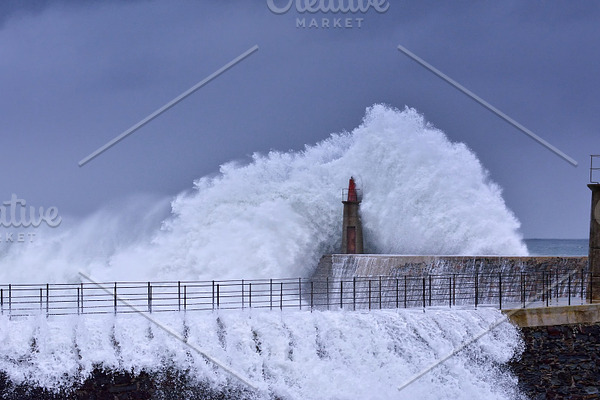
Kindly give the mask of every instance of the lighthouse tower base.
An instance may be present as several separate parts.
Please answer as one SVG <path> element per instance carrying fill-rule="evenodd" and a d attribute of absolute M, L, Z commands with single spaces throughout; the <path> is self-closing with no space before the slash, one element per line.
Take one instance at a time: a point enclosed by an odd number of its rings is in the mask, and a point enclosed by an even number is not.
<path fill-rule="evenodd" d="M 362 226 L 359 211 L 360 201 L 353 177 L 349 180 L 349 188 L 343 192 L 343 200 L 342 202 L 344 206 L 343 211 L 342 244 L 342 248 L 341 252 L 344 254 L 361 254 L 364 252 L 363 245 L 363 239 Z"/>

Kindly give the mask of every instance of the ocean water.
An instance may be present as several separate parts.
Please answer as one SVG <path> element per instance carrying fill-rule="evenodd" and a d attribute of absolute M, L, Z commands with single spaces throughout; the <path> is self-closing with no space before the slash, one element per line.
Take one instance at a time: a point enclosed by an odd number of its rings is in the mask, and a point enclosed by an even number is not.
<path fill-rule="evenodd" d="M 298 151 L 256 154 L 246 163 L 225 163 L 217 175 L 198 178 L 191 190 L 169 201 L 137 197 L 114 208 L 107 208 L 79 221 L 64 217 L 60 229 L 39 231 L 35 242 L 2 247 L 0 255 L 0 282 L 80 282 L 79 270 L 100 281 L 197 280 L 309 277 L 322 254 L 339 251 L 342 212 L 341 191 L 353 175 L 363 194 L 361 211 L 368 253 L 475 255 L 527 255 L 527 248 L 519 231 L 520 223 L 502 199 L 502 191 L 466 144 L 451 142 L 442 131 L 430 125 L 416 110 L 375 105 L 367 109 L 363 122 L 351 132 L 333 133 L 329 138 Z M 384 310 L 369 312 L 260 312 L 256 311 L 152 314 L 164 324 L 244 376 L 259 386 L 258 398 L 305 399 L 520 399 L 516 380 L 503 365 L 523 349 L 518 330 L 497 309 L 438 310 Z M 217 386 L 236 384 L 211 364 L 137 315 L 12 318 L 0 316 L 0 368 L 15 382 L 29 383 L 55 389 L 83 381 L 96 364 L 115 369 L 156 371 L 170 367 L 191 371 L 198 380 Z M 397 388 L 483 331 L 485 335 L 400 392 Z M 491 329 L 497 321 L 505 322 Z"/>
<path fill-rule="evenodd" d="M 535 256 L 588 256 L 589 239 L 524 239 L 530 255 Z"/>

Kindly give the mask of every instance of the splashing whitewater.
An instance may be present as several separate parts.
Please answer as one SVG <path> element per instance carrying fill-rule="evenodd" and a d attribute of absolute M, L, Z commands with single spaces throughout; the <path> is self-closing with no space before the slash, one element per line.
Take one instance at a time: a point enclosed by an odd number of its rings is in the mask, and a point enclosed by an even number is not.
<path fill-rule="evenodd" d="M 492 182 L 474 153 L 461 143 L 451 143 L 443 132 L 428 124 L 416 110 L 407 108 L 402 111 L 383 105 L 375 105 L 367 109 L 363 122 L 351 132 L 338 133 L 299 152 L 271 152 L 265 155 L 255 154 L 246 166 L 233 162 L 222 165 L 217 176 L 197 179 L 192 192 L 178 195 L 172 202 L 171 214 L 159 228 L 160 202 L 151 203 L 139 211 L 141 202 L 128 209 L 127 222 L 123 222 L 123 212 L 101 211 L 86 219 L 70 225 L 65 220 L 59 234 L 41 236 L 36 242 L 25 246 L 12 246 L 0 260 L 0 281 L 74 281 L 80 269 L 100 280 L 213 279 L 309 276 L 322 254 L 339 251 L 341 218 L 340 189 L 344 187 L 350 176 L 355 176 L 364 193 L 361 208 L 367 253 L 472 255 L 525 255 L 527 250 L 518 231 L 519 223 L 502 199 L 500 187 Z M 125 240 L 110 240 L 116 236 Z"/>

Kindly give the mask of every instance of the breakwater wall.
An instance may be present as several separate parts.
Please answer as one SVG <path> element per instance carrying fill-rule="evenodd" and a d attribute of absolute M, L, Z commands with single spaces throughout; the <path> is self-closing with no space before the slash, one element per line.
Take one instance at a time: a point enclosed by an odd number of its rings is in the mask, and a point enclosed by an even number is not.
<path fill-rule="evenodd" d="M 143 400 L 147 399 L 160 400 L 201 399 L 208 400 L 240 400 L 252 398 L 252 394 L 240 388 L 235 386 L 216 389 L 207 382 L 199 381 L 188 372 L 174 369 L 166 369 L 162 371 L 149 373 L 144 371 L 135 373 L 127 371 L 105 369 L 98 365 L 89 377 L 82 382 L 75 384 L 71 387 L 56 392 L 34 384 L 14 384 L 5 373 L 0 372 L 0 399 L 7 400 L 113 400 Z"/>
<path fill-rule="evenodd" d="M 510 363 L 510 368 L 518 378 L 520 390 L 532 400 L 543 399 L 600 399 L 600 324 L 570 324 L 561 325 L 530 327 L 521 328 L 525 345 L 525 349 L 521 356 Z"/>
<path fill-rule="evenodd" d="M 518 379 L 519 390 L 531 400 L 552 399 L 596 399 L 600 397 L 600 324 L 569 324 L 563 325 L 528 327 L 520 328 L 525 348 L 520 356 L 510 361 L 507 367 Z M 174 369 L 151 373 L 143 372 L 134 373 L 97 368 L 86 380 L 66 390 L 54 392 L 38 386 L 25 384 L 15 385 L 4 373 L 0 373 L 0 398 L 10 400 L 109 399 L 113 400 L 154 399 L 169 400 L 198 398 L 215 400 L 252 398 L 251 394 L 237 387 L 214 388 L 207 382 L 199 382 L 187 373 Z"/>
<path fill-rule="evenodd" d="M 194 351 L 136 314 L 59 317 L 0 318 L 0 336 L 4 339 L 0 360 L 0 398 L 17 400 L 66 398 L 97 399 L 263 399 L 267 400 L 398 399 L 398 386 L 432 364 L 440 354 L 459 345 L 501 318 L 500 311 L 490 308 L 448 311 L 444 310 L 374 310 L 370 312 L 257 310 L 174 313 L 154 313 L 153 318 L 174 332 L 179 332 L 202 353 Z M 517 389 L 515 379 L 503 367 L 520 349 L 519 331 L 511 324 L 501 324 L 494 335 L 487 335 L 453 358 L 451 367 L 432 370 L 429 377 L 407 386 L 401 397 L 409 399 L 437 400 L 442 392 L 448 399 L 469 400 L 476 398 L 512 399 Z M 205 353 L 259 389 L 255 392 L 207 359 Z"/>
<path fill-rule="evenodd" d="M 367 254 L 359 255 L 333 254 L 322 257 L 314 273 L 313 278 L 324 278 L 351 279 L 356 276 L 389 276 L 393 277 L 408 274 L 437 273 L 495 273 L 499 272 L 508 273 L 533 272 L 562 270 L 587 272 L 588 268 L 587 257 L 540 257 L 528 256 L 524 257 L 510 256 L 434 256 L 412 255 L 371 255 Z"/>
<path fill-rule="evenodd" d="M 600 397 L 600 324 L 570 324 L 562 325 L 528 327 L 520 328 L 525 348 L 520 356 L 510 361 L 507 367 L 518 379 L 519 390 L 531 400 L 552 399 L 596 399 Z M 150 373 L 142 372 L 135 373 L 97 368 L 86 380 L 66 390 L 54 392 L 38 386 L 25 384 L 15 385 L 4 373 L 0 373 L 0 398 L 10 400 L 109 399 L 116 400 L 149 399 L 173 400 L 185 398 L 220 399 L 247 399 L 253 396 L 238 387 L 213 388 L 208 382 L 199 382 L 187 373 L 173 369 Z"/>

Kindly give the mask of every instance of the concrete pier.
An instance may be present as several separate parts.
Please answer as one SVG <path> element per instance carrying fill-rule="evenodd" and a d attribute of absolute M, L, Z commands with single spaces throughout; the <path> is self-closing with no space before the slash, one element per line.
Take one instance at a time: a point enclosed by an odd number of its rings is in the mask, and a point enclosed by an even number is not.
<path fill-rule="evenodd" d="M 590 220 L 589 249 L 588 259 L 590 272 L 593 277 L 589 291 L 592 295 L 591 301 L 600 301 L 600 184 L 587 184 L 592 192 Z"/>
<path fill-rule="evenodd" d="M 547 326 L 551 326 L 573 324 L 596 324 L 600 323 L 600 305 L 592 304 L 585 304 L 583 305 L 559 306 L 532 308 L 506 309 L 501 311 L 509 318 L 509 320 L 521 328 Z"/>
<path fill-rule="evenodd" d="M 312 277 L 324 279 L 328 277 L 350 279 L 355 276 L 398 276 L 406 274 L 418 274 L 427 273 L 433 269 L 441 273 L 471 273 L 477 271 L 484 273 L 510 273 L 550 271 L 558 270 L 577 271 L 573 279 L 580 279 L 582 272 L 587 274 L 587 257 L 516 256 L 443 256 L 421 255 L 393 255 L 371 254 L 354 255 L 348 254 L 323 255 Z"/>

